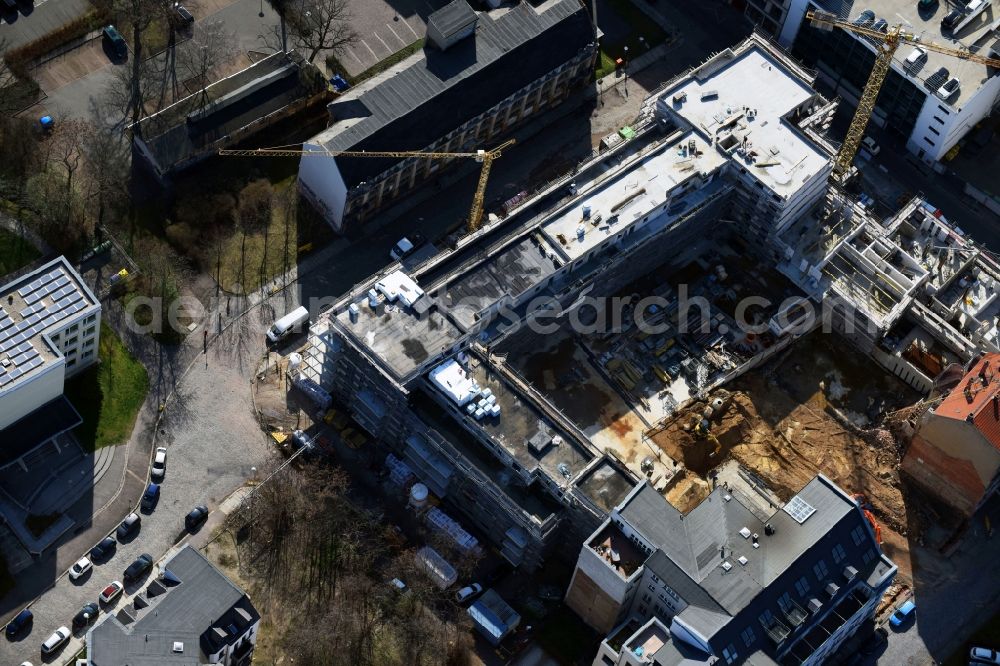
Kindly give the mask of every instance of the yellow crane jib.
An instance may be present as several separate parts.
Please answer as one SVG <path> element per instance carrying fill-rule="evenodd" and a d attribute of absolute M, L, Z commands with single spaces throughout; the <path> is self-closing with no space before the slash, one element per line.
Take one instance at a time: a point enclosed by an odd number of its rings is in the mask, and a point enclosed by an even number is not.
<path fill-rule="evenodd" d="M 282 157 L 311 156 L 335 158 L 340 157 L 393 158 L 401 159 L 412 158 L 446 159 L 461 158 L 471 158 L 482 165 L 478 184 L 474 196 L 467 223 L 469 233 L 479 228 L 482 219 L 486 187 L 493 160 L 501 156 L 503 151 L 516 143 L 513 138 L 491 150 L 478 149 L 474 152 L 397 151 L 334 151 L 323 149 L 298 149 L 281 147 L 246 149 L 220 149 L 217 153 L 221 156 L 248 157 Z"/>
<path fill-rule="evenodd" d="M 827 12 L 809 10 L 806 16 L 814 27 L 827 30 L 838 28 L 870 38 L 877 44 L 876 59 L 859 101 L 858 106 L 834 163 L 834 175 L 842 179 L 849 173 L 875 106 L 878 95 L 890 68 L 893 56 L 902 42 L 918 45 L 924 49 L 989 66 L 1000 68 L 1000 59 L 995 59 L 921 40 L 920 36 L 904 31 L 900 25 L 891 27 L 885 32 L 858 25 Z"/>

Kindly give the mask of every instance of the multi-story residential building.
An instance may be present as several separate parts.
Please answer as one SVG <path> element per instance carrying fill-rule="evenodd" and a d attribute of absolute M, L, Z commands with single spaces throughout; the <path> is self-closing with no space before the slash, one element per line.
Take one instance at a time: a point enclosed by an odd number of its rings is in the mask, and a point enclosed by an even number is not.
<path fill-rule="evenodd" d="M 23 442 L 23 437 L 5 436 L 6 430 L 22 419 L 38 419 L 33 415 L 38 410 L 47 409 L 44 420 L 63 429 L 79 423 L 75 413 L 62 398 L 65 379 L 73 376 L 97 362 L 100 332 L 100 302 L 65 257 L 60 257 L 0 287 L 0 442 Z M 59 415 L 68 410 L 77 421 L 68 424 Z M 46 438 L 59 433 L 46 431 Z"/>
<path fill-rule="evenodd" d="M 597 51 L 593 25 L 583 4 L 576 0 L 556 0 L 544 3 L 522 3 L 491 12 L 474 12 L 465 0 L 456 0 L 428 17 L 429 46 L 412 60 L 374 80 L 346 92 L 329 105 L 331 125 L 302 146 L 307 151 L 403 151 L 468 152 L 489 148 L 497 139 L 525 120 L 558 105 L 573 88 L 591 79 Z M 441 175 L 446 161 L 414 158 L 400 160 L 347 157 L 330 159 L 307 156 L 302 158 L 298 181 L 303 194 L 339 233 L 368 218 L 420 184 Z"/>
<path fill-rule="evenodd" d="M 874 611 L 898 569 L 880 550 L 878 530 L 852 496 L 819 474 L 780 509 L 753 502 L 751 497 L 720 486 L 686 515 L 676 510 L 648 483 L 640 483 L 611 513 L 582 547 L 567 595 L 566 603 L 596 630 L 608 633 L 594 661 L 594 666 L 704 664 L 819 664 L 836 651 Z"/>
<path fill-rule="evenodd" d="M 923 41 L 930 41 L 960 51 L 967 51 L 995 58 L 1000 57 L 1000 19 L 996 15 L 996 3 L 984 2 L 924 5 L 913 0 L 871 0 L 862 4 L 831 0 L 746 0 L 746 15 L 807 64 L 816 68 L 821 82 L 832 87 L 837 95 L 852 106 L 856 106 L 873 66 L 878 43 L 862 35 L 839 29 L 823 30 L 810 27 L 804 15 L 811 9 L 830 11 L 864 26 L 900 25 Z M 1000 79 L 996 69 L 957 57 L 919 49 L 919 45 L 904 44 L 897 50 L 870 122 L 903 141 L 910 152 L 936 167 L 966 134 L 991 113 L 1000 98 Z M 955 8 L 968 13 L 954 30 L 946 27 L 942 19 Z M 958 81 L 957 89 L 946 93 L 941 87 L 952 77 Z M 964 7 L 986 7 L 974 12 Z"/>
<path fill-rule="evenodd" d="M 87 666 L 160 666 L 165 663 L 180 666 L 248 666 L 252 663 L 261 617 L 248 596 L 193 547 L 187 544 L 162 565 L 162 573 L 133 598 L 132 602 L 114 614 L 108 614 L 86 634 Z"/>
<path fill-rule="evenodd" d="M 555 308 L 569 313 L 587 294 L 610 294 L 642 276 L 678 269 L 704 252 L 706 240 L 734 234 L 769 257 L 770 238 L 822 198 L 834 150 L 817 134 L 834 107 L 810 89 L 810 76 L 764 40 L 754 38 L 720 54 L 669 84 L 650 104 L 636 138 L 581 165 L 572 179 L 540 193 L 502 222 L 488 226 L 407 274 L 395 263 L 337 303 L 314 323 L 302 371 L 305 378 L 337 397 L 361 425 L 407 463 L 421 481 L 473 520 L 511 562 L 532 568 L 555 543 L 579 543 L 640 477 L 665 481 L 674 471 L 656 456 L 636 455 L 635 443 L 596 442 L 504 361 L 505 352 L 496 352 L 524 324 L 536 321 Z"/>

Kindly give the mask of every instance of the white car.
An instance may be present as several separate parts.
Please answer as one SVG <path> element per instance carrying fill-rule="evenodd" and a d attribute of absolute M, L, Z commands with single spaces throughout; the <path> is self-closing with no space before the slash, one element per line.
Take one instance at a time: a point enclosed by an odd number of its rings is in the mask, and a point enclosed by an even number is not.
<path fill-rule="evenodd" d="M 102 603 L 109 604 L 123 593 L 124 587 L 122 583 L 116 580 L 111 583 L 106 587 L 102 591 L 99 598 Z"/>
<path fill-rule="evenodd" d="M 50 635 L 41 645 L 41 651 L 42 655 L 48 655 L 52 654 L 60 648 L 69 638 L 71 634 L 67 627 L 62 626 Z"/>
<path fill-rule="evenodd" d="M 1000 651 L 982 647 L 974 647 L 970 649 L 969 655 L 972 662 L 970 663 L 983 664 L 1000 664 Z"/>
<path fill-rule="evenodd" d="M 462 603 L 481 593 L 483 589 L 479 583 L 472 583 L 474 584 L 462 588 L 455 593 L 455 599 L 457 603 Z"/>
<path fill-rule="evenodd" d="M 72 565 L 69 571 L 69 578 L 74 581 L 82 577 L 93 568 L 92 562 L 87 557 L 83 557 Z"/>
<path fill-rule="evenodd" d="M 158 447 L 156 450 L 151 468 L 151 478 L 156 479 L 162 479 L 165 474 L 167 451 L 167 449 L 163 447 Z"/>

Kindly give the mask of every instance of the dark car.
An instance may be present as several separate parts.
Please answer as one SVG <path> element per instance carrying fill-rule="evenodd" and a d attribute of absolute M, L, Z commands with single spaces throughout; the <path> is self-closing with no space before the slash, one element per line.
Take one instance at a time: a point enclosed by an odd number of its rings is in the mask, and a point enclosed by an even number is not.
<path fill-rule="evenodd" d="M 139 515 L 133 512 L 128 515 L 119 526 L 116 531 L 117 536 L 119 541 L 132 537 L 137 534 L 141 527 L 141 519 Z"/>
<path fill-rule="evenodd" d="M 173 7 L 174 9 L 174 13 L 178 22 L 183 25 L 189 25 L 195 22 L 194 17 L 188 9 L 176 2 Z"/>
<path fill-rule="evenodd" d="M 203 505 L 198 505 L 187 514 L 185 518 L 185 526 L 188 531 L 193 532 L 199 528 L 207 519 L 209 512 L 208 508 Z"/>
<path fill-rule="evenodd" d="M 153 559 L 151 555 L 144 553 L 137 557 L 135 561 L 126 568 L 123 575 L 123 580 L 127 583 L 137 580 L 145 575 L 152 567 L 153 563 Z"/>
<path fill-rule="evenodd" d="M 102 29 L 103 38 L 113 56 L 118 59 L 124 59 L 127 55 L 127 45 L 124 39 L 118 31 L 113 25 L 108 25 Z"/>
<path fill-rule="evenodd" d="M 13 639 L 20 635 L 26 629 L 33 623 L 33 614 L 29 609 L 25 608 L 12 619 L 6 626 L 5 632 L 8 639 Z"/>
<path fill-rule="evenodd" d="M 72 626 L 74 630 L 88 626 L 95 621 L 99 613 L 99 608 L 97 603 L 91 602 L 83 606 L 79 612 L 74 617 L 72 621 Z"/>
<path fill-rule="evenodd" d="M 160 485 L 151 482 L 142 496 L 140 506 L 143 511 L 152 512 L 158 502 L 160 495 Z"/>
<path fill-rule="evenodd" d="M 955 9 L 950 12 L 942 19 L 941 26 L 944 31 L 952 31 L 956 25 L 960 22 L 964 15 L 962 11 L 958 9 Z"/>
<path fill-rule="evenodd" d="M 3 0 L 3 4 L 4 4 L 7 10 L 13 11 L 17 11 L 17 4 L 15 0 Z"/>
<path fill-rule="evenodd" d="M 117 543 L 113 537 L 109 536 L 104 538 L 101 542 L 93 547 L 89 553 L 90 559 L 94 562 L 103 561 L 109 558 L 116 550 Z"/>

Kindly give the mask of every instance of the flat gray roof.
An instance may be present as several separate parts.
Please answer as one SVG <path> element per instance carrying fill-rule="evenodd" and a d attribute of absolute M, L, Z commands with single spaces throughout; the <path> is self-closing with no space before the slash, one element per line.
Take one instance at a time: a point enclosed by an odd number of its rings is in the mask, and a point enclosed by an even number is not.
<path fill-rule="evenodd" d="M 428 16 L 428 29 L 432 26 L 444 36 L 448 36 L 477 19 L 477 14 L 466 0 L 454 0 Z"/>
<path fill-rule="evenodd" d="M 44 368 L 61 357 L 60 352 L 41 337 L 62 328 L 67 321 L 100 309 L 99 301 L 66 259 L 60 257 L 0 287 L 0 392 L 11 390 L 42 372 Z"/>

